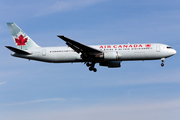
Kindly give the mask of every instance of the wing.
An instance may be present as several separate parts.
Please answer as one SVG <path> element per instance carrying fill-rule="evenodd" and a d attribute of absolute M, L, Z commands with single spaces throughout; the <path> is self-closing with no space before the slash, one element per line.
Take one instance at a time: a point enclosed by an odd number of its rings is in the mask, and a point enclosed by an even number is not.
<path fill-rule="evenodd" d="M 88 46 L 83 44 L 70 39 L 64 36 L 60 35 L 58 35 L 58 37 L 65 41 L 68 46 L 72 48 L 72 49 L 78 53 L 84 53 L 82 54 L 86 53 L 84 54 L 94 55 L 102 53 L 103 52 L 99 50 Z"/>

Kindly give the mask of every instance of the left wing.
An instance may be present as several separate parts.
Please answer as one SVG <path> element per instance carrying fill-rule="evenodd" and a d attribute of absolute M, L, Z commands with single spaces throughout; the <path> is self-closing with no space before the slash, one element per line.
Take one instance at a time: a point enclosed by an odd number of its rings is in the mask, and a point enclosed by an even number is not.
<path fill-rule="evenodd" d="M 83 53 L 90 55 L 96 55 L 102 53 L 103 53 L 103 52 L 99 50 L 88 46 L 83 44 L 70 39 L 64 36 L 60 35 L 58 35 L 58 37 L 65 41 L 68 46 L 72 48 L 72 49 L 78 53 L 82 53 L 85 54 Z"/>

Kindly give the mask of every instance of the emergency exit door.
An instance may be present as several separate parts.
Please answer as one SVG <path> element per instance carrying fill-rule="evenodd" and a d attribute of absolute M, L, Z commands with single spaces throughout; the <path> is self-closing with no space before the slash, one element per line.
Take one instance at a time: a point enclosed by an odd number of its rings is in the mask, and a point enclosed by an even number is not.
<path fill-rule="evenodd" d="M 160 45 L 156 46 L 156 51 L 159 52 L 160 52 L 160 46 L 158 46 Z"/>
<path fill-rule="evenodd" d="M 46 50 L 44 48 L 42 51 L 42 56 L 46 56 Z"/>

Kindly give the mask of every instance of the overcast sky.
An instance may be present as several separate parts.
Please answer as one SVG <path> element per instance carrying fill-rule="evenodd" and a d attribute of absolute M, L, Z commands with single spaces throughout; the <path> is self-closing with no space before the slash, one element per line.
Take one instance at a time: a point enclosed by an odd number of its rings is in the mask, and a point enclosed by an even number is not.
<path fill-rule="evenodd" d="M 180 66 L 179 62 L 180 58 L 179 54 L 180 46 L 180 0 L 85 0 L 20 0 L 16 1 L 12 0 L 0 0 L 0 51 L 1 55 L 0 64 L 0 119 L 3 120 L 92 120 L 150 120 L 180 120 Z M 9 30 L 7 26 L 6 22 L 14 22 L 36 42 L 39 46 L 66 46 L 65 42 L 58 38 L 57 35 L 64 35 L 86 45 L 103 44 L 149 43 L 161 43 L 169 45 L 176 49 L 177 54 L 165 60 L 165 65 L 162 69 L 160 60 L 150 61 L 140 61 L 122 62 L 122 68 L 109 69 L 105 67 L 101 67 L 96 63 L 97 73 L 89 72 L 88 68 L 82 63 L 68 63 L 64 64 L 60 63 L 56 64 L 33 61 L 29 61 L 24 59 L 12 57 L 10 51 L 4 47 L 6 45 L 15 46 Z"/>

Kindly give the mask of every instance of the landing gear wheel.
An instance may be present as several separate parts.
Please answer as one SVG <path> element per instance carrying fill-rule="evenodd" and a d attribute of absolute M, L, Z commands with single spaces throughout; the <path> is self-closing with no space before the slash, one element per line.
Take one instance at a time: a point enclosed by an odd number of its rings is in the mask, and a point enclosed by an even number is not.
<path fill-rule="evenodd" d="M 164 63 L 161 63 L 162 68 L 164 65 Z"/>
<path fill-rule="evenodd" d="M 90 63 L 87 63 L 86 65 L 87 67 L 91 66 Z"/>
<path fill-rule="evenodd" d="M 95 72 L 97 72 L 97 69 L 95 68 L 92 70 Z"/>
<path fill-rule="evenodd" d="M 164 66 L 165 58 L 161 58 L 162 63 L 161 64 L 162 68 Z"/>
<path fill-rule="evenodd" d="M 98 69 L 94 68 L 95 64 L 95 62 L 90 62 L 86 63 L 86 66 L 89 67 L 89 71 L 92 71 L 97 72 L 97 70 Z"/>
<path fill-rule="evenodd" d="M 92 71 L 94 69 L 91 67 L 89 67 L 89 70 Z"/>

